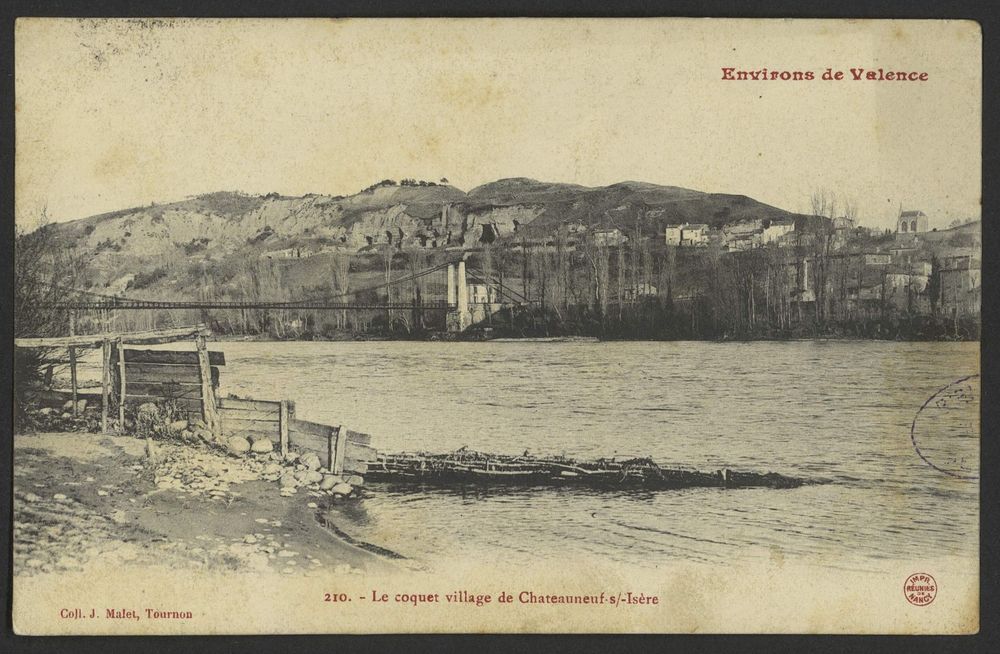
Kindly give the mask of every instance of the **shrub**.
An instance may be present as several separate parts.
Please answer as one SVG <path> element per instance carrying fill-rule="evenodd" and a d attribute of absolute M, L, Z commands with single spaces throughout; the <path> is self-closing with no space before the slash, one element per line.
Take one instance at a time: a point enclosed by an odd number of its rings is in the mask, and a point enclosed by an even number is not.
<path fill-rule="evenodd" d="M 159 280 L 165 277 L 168 270 L 164 267 L 157 267 L 150 271 L 146 272 L 141 271 L 135 275 L 126 287 L 126 290 L 147 288 Z"/>

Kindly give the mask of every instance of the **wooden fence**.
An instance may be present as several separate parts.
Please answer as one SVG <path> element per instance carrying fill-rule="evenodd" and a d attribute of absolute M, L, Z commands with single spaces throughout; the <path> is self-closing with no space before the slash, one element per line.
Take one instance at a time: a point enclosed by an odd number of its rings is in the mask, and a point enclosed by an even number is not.
<path fill-rule="evenodd" d="M 294 402 L 235 398 L 228 397 L 218 399 L 219 419 L 223 435 L 237 435 L 250 438 L 265 437 L 278 447 L 284 457 L 292 446 L 298 449 L 316 453 L 320 458 L 321 464 L 335 474 L 348 473 L 363 475 L 367 470 L 367 463 L 375 458 L 375 450 L 370 445 L 371 439 L 369 435 L 349 430 L 341 426 L 333 426 L 297 419 Z"/>
<path fill-rule="evenodd" d="M 190 416 L 203 417 L 203 383 L 199 361 L 199 351 L 187 351 L 144 350 L 124 348 L 124 367 L 120 364 L 118 347 L 113 347 L 111 355 L 111 366 L 114 386 L 127 405 L 155 402 L 171 401 Z M 226 365 L 223 352 L 208 352 L 212 392 L 219 387 L 220 376 L 219 366 Z M 124 370 L 124 384 L 122 378 L 122 370 Z"/>
<path fill-rule="evenodd" d="M 221 367 L 225 365 L 225 353 L 207 350 L 205 336 L 210 333 L 202 324 L 193 327 L 128 334 L 78 335 L 56 338 L 16 339 L 16 347 L 67 348 L 71 354 L 73 410 L 76 414 L 76 399 L 99 400 L 102 408 L 102 430 L 107 431 L 109 409 L 113 395 L 117 397 L 119 429 L 125 429 L 125 405 L 169 401 L 188 414 L 188 420 L 201 419 L 216 436 L 266 437 L 278 447 L 284 457 L 291 447 L 316 453 L 324 467 L 336 474 L 348 473 L 362 475 L 367 471 L 367 463 L 376 459 L 370 436 L 338 426 L 325 425 L 295 418 L 295 402 L 217 397 Z M 77 390 L 75 350 L 79 347 L 102 347 L 102 394 L 82 394 Z M 127 348 L 125 344 L 159 344 L 183 340 L 194 336 L 195 351 L 173 351 Z M 45 402 L 57 402 L 66 395 L 55 391 L 40 391 Z"/>

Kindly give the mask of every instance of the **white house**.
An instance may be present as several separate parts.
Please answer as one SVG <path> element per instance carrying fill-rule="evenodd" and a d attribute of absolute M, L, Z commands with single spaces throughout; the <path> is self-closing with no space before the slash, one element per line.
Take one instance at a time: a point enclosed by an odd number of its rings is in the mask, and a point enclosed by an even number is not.
<path fill-rule="evenodd" d="M 703 245 L 707 243 L 709 226 L 706 224 L 689 224 L 684 227 L 682 231 L 682 236 L 681 245 Z"/>
<path fill-rule="evenodd" d="M 595 244 L 601 246 L 616 246 L 621 245 L 629 239 L 617 228 L 612 229 L 594 230 L 592 239 Z"/>
<path fill-rule="evenodd" d="M 771 221 L 769 225 L 761 233 L 761 241 L 764 243 L 770 243 L 778 241 L 782 237 L 794 231 L 794 221 Z"/>
<path fill-rule="evenodd" d="M 665 229 L 665 240 L 667 245 L 689 246 L 702 245 L 708 243 L 708 234 L 709 226 L 706 224 L 693 224 L 686 223 L 678 225 L 667 225 Z"/>
<path fill-rule="evenodd" d="M 665 240 L 667 245 L 672 245 L 679 246 L 681 242 L 682 236 L 683 225 L 667 225 L 665 229 Z"/>

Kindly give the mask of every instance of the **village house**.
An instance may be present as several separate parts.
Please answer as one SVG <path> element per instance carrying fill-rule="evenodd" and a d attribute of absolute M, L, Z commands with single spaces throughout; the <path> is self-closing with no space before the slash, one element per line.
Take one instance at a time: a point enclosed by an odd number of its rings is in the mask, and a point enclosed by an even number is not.
<path fill-rule="evenodd" d="M 707 245 L 709 228 L 708 224 L 693 224 L 685 223 L 680 225 L 668 225 L 665 229 L 665 239 L 667 245 L 690 246 L 694 246 Z"/>
<path fill-rule="evenodd" d="M 940 293 L 939 304 L 945 312 L 957 312 L 961 314 L 976 315 L 980 314 L 981 300 L 981 263 L 969 256 L 946 258 L 940 271 Z"/>
<path fill-rule="evenodd" d="M 629 240 L 618 228 L 594 230 L 592 237 L 593 243 L 598 246 L 618 246 L 623 244 Z"/>
<path fill-rule="evenodd" d="M 793 220 L 773 220 L 763 229 L 760 235 L 761 242 L 765 244 L 778 242 L 781 237 L 793 232 L 795 226 Z"/>
<path fill-rule="evenodd" d="M 762 246 L 761 233 L 738 233 L 736 234 L 726 234 L 725 241 L 727 250 L 732 251 L 744 251 Z"/>
<path fill-rule="evenodd" d="M 683 225 L 667 225 L 665 229 L 665 241 L 667 245 L 679 246 L 682 238 Z"/>

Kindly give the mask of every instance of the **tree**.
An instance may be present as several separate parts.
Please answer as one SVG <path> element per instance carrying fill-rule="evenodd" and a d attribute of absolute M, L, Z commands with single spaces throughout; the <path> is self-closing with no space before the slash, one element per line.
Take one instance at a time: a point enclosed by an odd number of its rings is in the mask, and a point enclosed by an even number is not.
<path fill-rule="evenodd" d="M 54 303 L 65 300 L 68 288 L 72 288 L 83 269 L 83 259 L 73 248 L 61 248 L 51 227 L 45 223 L 30 234 L 19 229 L 15 232 L 14 253 L 14 290 L 13 305 L 15 338 L 28 337 L 52 337 L 65 335 L 68 331 L 68 315 L 51 307 Z M 16 428 L 23 428 L 30 393 L 46 384 L 61 361 L 62 350 L 50 348 L 14 348 L 14 416 Z"/>
<path fill-rule="evenodd" d="M 331 272 L 335 298 L 345 303 L 349 300 L 348 296 L 350 289 L 350 275 L 351 255 L 345 252 L 340 254 L 339 252 L 335 254 L 331 263 Z M 340 328 L 345 329 L 347 325 L 347 310 L 342 308 L 340 319 Z"/>

